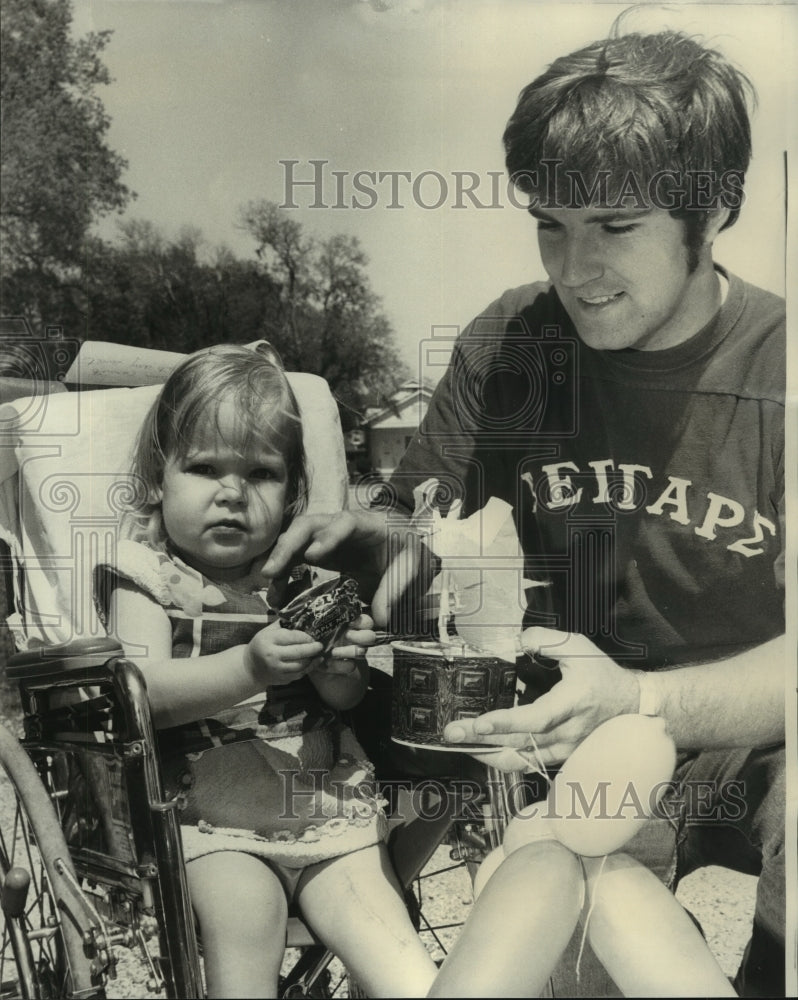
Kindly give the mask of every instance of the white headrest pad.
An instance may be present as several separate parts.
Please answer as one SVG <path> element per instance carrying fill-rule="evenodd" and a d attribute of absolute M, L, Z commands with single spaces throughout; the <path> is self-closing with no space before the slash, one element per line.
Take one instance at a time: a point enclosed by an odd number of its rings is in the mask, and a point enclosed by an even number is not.
<path fill-rule="evenodd" d="M 5 533 L 15 536 L 11 547 L 24 562 L 24 584 L 21 596 L 28 635 L 47 642 L 65 642 L 76 636 L 103 634 L 93 608 L 91 591 L 92 571 L 97 562 L 111 559 L 118 536 L 119 518 L 130 495 L 129 463 L 136 433 L 159 391 L 159 385 L 61 394 L 32 400 L 17 400 L 0 408 L 0 428 L 14 448 L 19 475 L 17 525 L 4 525 Z M 308 512 L 333 512 L 346 507 L 347 489 L 346 462 L 337 407 L 323 378 L 305 373 L 288 373 L 288 378 L 301 411 L 310 485 Z M 3 478 L 11 472 L 10 450 L 4 449 Z M 5 511 L 3 521 L 12 520 L 13 512 Z"/>

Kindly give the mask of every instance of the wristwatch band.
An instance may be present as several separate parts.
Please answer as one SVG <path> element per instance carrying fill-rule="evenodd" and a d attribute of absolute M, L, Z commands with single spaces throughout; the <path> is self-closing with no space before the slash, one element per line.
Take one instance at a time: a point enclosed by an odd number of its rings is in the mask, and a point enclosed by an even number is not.
<path fill-rule="evenodd" d="M 648 672 L 639 672 L 637 675 L 640 695 L 638 713 L 642 715 L 653 716 L 658 716 L 660 707 L 659 686 L 655 675 Z"/>

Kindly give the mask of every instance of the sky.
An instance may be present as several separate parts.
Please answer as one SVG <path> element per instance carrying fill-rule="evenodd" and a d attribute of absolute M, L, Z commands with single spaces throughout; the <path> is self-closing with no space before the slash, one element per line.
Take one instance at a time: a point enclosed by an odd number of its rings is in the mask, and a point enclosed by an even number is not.
<path fill-rule="evenodd" d="M 506 288 L 545 278 L 537 250 L 535 227 L 504 179 L 501 135 L 520 90 L 557 57 L 605 35 L 625 5 L 548 3 L 516 0 L 74 0 L 74 31 L 113 30 L 104 58 L 114 81 L 100 93 L 111 122 L 108 143 L 130 162 L 124 180 L 138 194 L 125 216 L 151 220 L 169 237 L 187 225 L 200 228 L 210 246 L 226 245 L 242 256 L 253 255 L 253 242 L 237 225 L 239 209 L 261 197 L 277 202 L 311 234 L 322 238 L 341 231 L 358 237 L 369 259 L 369 278 L 395 331 L 402 356 L 418 374 L 437 380 L 453 335 Z M 748 73 L 760 96 L 753 129 L 754 158 L 746 181 L 747 199 L 739 223 L 716 242 L 716 259 L 747 280 L 783 295 L 785 288 L 785 147 L 796 148 L 794 116 L 798 59 L 798 6 L 735 4 L 644 4 L 627 23 L 638 30 L 676 28 L 704 36 Z M 101 232 L 112 237 L 117 221 L 105 220 Z M 319 186 L 289 183 L 315 179 Z"/>

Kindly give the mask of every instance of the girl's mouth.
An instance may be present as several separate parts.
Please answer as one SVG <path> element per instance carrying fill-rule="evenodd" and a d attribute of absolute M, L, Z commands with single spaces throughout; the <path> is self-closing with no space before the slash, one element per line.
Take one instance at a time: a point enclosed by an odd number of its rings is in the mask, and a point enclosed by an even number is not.
<path fill-rule="evenodd" d="M 216 522 L 210 526 L 210 530 L 224 532 L 222 533 L 242 532 L 246 530 L 245 525 L 241 522 L 230 520 L 226 520 L 224 521 Z"/>

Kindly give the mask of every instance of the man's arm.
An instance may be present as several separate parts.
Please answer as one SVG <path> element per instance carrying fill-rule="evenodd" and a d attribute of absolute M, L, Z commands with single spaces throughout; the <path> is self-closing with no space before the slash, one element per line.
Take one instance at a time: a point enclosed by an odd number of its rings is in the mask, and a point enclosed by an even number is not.
<path fill-rule="evenodd" d="M 643 682 L 658 714 L 664 718 L 677 746 L 684 749 L 710 749 L 728 747 L 760 747 L 782 742 L 785 737 L 785 676 L 786 654 L 785 636 L 781 636 L 728 659 L 706 664 L 646 674 Z"/>
<path fill-rule="evenodd" d="M 558 659 L 563 679 L 532 704 L 489 713 L 478 718 L 449 724 L 445 737 L 452 742 L 502 743 L 512 747 L 530 746 L 532 734 L 545 764 L 559 764 L 601 723 L 617 715 L 639 712 L 641 690 L 638 678 L 643 672 L 620 667 L 585 637 L 537 627 L 526 631 L 521 642 L 528 651 Z M 653 685 L 648 695 L 680 750 L 764 746 L 784 741 L 785 637 L 779 637 L 726 660 L 645 674 L 644 685 Z"/>

